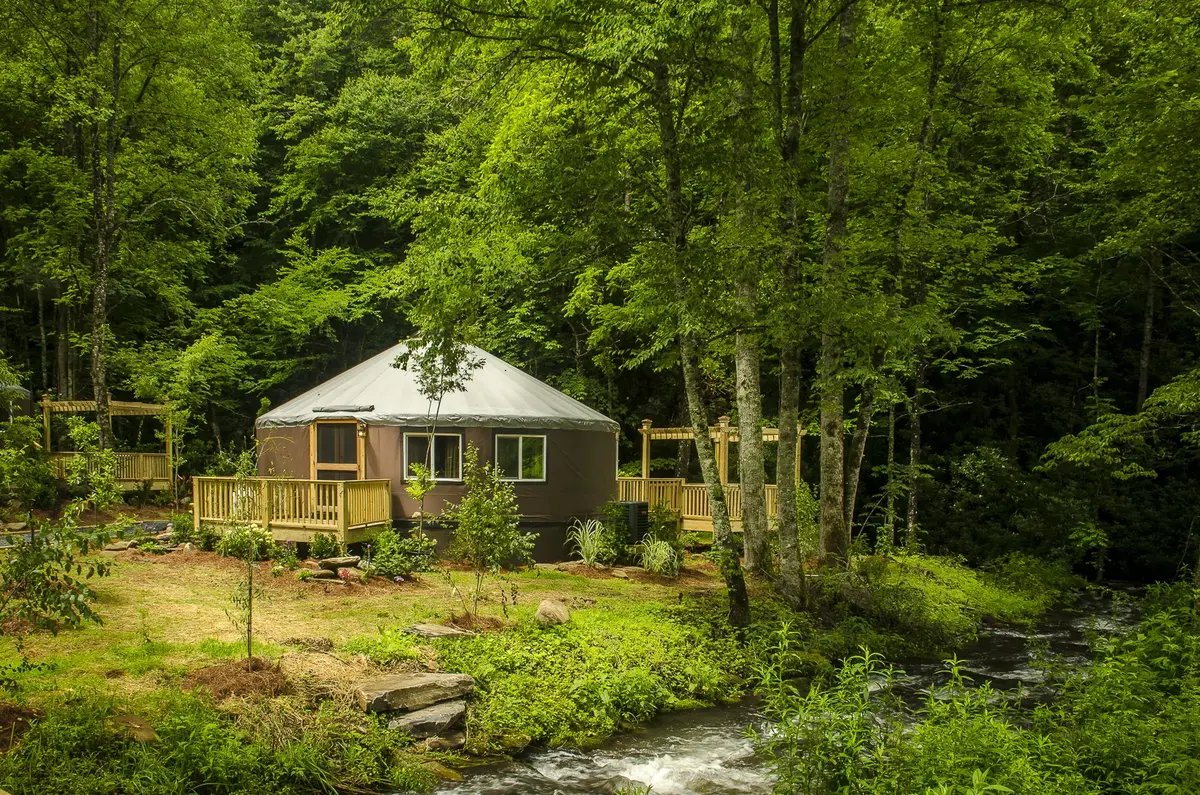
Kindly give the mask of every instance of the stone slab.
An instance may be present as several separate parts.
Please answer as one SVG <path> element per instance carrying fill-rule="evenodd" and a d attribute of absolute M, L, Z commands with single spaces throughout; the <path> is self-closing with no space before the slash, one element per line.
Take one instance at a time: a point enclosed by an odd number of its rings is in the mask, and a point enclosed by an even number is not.
<path fill-rule="evenodd" d="M 451 729 L 461 725 L 466 716 L 466 702 L 462 700 L 455 700 L 440 703 L 395 717 L 388 724 L 388 728 L 402 730 L 414 738 L 420 739 L 444 734 Z"/>
<path fill-rule="evenodd" d="M 405 674 L 394 674 L 363 681 L 358 684 L 355 690 L 360 708 L 368 712 L 410 711 L 423 709 L 438 703 L 464 697 L 474 691 L 474 680 L 470 675 L 445 673 L 409 673 Z"/>

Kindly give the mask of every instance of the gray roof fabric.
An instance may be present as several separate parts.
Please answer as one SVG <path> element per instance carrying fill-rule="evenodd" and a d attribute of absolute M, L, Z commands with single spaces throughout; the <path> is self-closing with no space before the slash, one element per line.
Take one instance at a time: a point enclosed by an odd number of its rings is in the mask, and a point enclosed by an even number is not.
<path fill-rule="evenodd" d="M 450 427 L 549 428 L 616 432 L 618 423 L 481 349 L 471 347 L 472 354 L 484 363 L 472 372 L 464 390 L 445 395 L 437 414 L 437 425 Z M 405 342 L 384 351 L 257 418 L 258 428 L 307 425 L 320 419 L 352 417 L 373 425 L 426 426 L 432 424 L 435 407 L 418 391 L 415 373 L 391 365 L 406 348 Z"/>

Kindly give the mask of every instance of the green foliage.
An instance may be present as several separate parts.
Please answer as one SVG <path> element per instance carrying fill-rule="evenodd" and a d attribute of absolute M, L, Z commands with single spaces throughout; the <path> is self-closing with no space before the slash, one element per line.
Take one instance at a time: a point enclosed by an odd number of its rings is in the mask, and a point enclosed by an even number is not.
<path fill-rule="evenodd" d="M 75 415 L 68 418 L 68 434 L 75 449 L 80 454 L 68 460 L 65 467 L 68 483 L 77 489 L 99 511 L 107 509 L 122 501 L 122 493 L 116 478 L 117 463 L 115 455 L 111 449 L 100 449 L 100 426 Z"/>
<path fill-rule="evenodd" d="M 509 631 L 435 642 L 443 670 L 473 674 L 479 684 L 469 722 L 470 751 L 485 752 L 520 749 L 532 742 L 586 747 L 616 731 L 647 721 L 661 710 L 736 700 L 743 693 L 739 677 L 745 659 L 727 627 L 695 619 L 687 607 L 672 607 L 651 603 L 611 604 L 573 611 L 570 623 L 546 630 L 527 619 Z"/>
<path fill-rule="evenodd" d="M 390 665 L 404 661 L 421 659 L 422 655 L 419 647 L 418 638 L 397 628 L 380 627 L 378 636 L 363 636 L 351 639 L 342 646 L 343 651 L 353 654 L 362 654 L 381 665 Z"/>
<path fill-rule="evenodd" d="M 284 542 L 275 542 L 272 544 L 270 556 L 275 564 L 287 570 L 296 570 L 299 564 L 295 542 L 289 541 Z"/>
<path fill-rule="evenodd" d="M 402 537 L 393 529 L 385 529 L 377 534 L 371 541 L 370 573 L 390 578 L 406 578 L 416 573 L 432 571 L 438 563 L 436 540 L 419 532 Z"/>
<path fill-rule="evenodd" d="M 498 573 L 501 568 L 533 563 L 532 552 L 537 535 L 520 530 L 520 517 L 512 483 L 502 479 L 494 465 L 480 463 L 477 448 L 469 444 L 465 457 L 464 472 L 465 496 L 457 503 L 447 508 L 444 517 L 455 523 L 450 551 L 453 556 L 470 566 L 474 572 L 473 611 L 477 613 L 484 575 Z"/>
<path fill-rule="evenodd" d="M 1190 792 L 1200 785 L 1200 767 L 1194 754 L 1200 714 L 1200 624 L 1195 611 L 1196 595 L 1189 587 L 1154 588 L 1137 631 L 1102 641 L 1097 662 L 1054 683 L 1060 692 L 1055 702 L 1038 704 L 1025 712 L 993 691 L 990 684 L 975 685 L 956 660 L 947 662 L 947 682 L 933 689 L 921 707 L 909 717 L 890 688 L 894 679 L 876 656 L 866 652 L 850 661 L 833 677 L 800 692 L 776 661 L 759 670 L 766 712 L 778 721 L 776 731 L 759 739 L 779 775 L 779 791 L 805 793 L 853 792 L 868 795 L 903 792 L 948 793 L 1008 792 L 1089 795 L 1111 792 Z M 790 639 L 781 633 L 775 661 L 785 659 Z"/>
<path fill-rule="evenodd" d="M 274 553 L 275 545 L 270 533 L 255 525 L 243 524 L 235 524 L 226 528 L 217 541 L 214 551 L 223 556 L 246 560 L 260 561 L 270 559 Z"/>
<path fill-rule="evenodd" d="M 297 581 L 304 582 L 309 581 L 314 579 L 314 575 L 312 571 L 308 569 L 298 569 L 295 573 L 295 577 Z"/>
<path fill-rule="evenodd" d="M 161 691 L 134 704 L 117 703 L 108 695 L 84 692 L 54 703 L 14 750 L 0 758 L 0 785 L 12 792 L 52 792 L 70 795 L 127 791 L 132 781 L 145 792 L 206 792 L 222 795 L 269 792 L 290 795 L 366 787 L 425 791 L 431 789 L 437 779 L 401 748 L 403 740 L 379 721 L 326 701 L 312 714 L 279 698 L 260 704 L 246 702 L 232 715 L 193 695 Z M 151 746 L 134 740 L 115 718 L 132 714 L 144 718 L 156 736 Z"/>
<path fill-rule="evenodd" d="M 13 422 L 0 422 L 0 511 L 23 510 L 48 507 L 53 504 L 57 489 L 55 473 L 51 460 L 40 447 L 41 429 L 32 418 L 18 417 Z"/>
<path fill-rule="evenodd" d="M 314 536 L 312 541 L 309 545 L 308 553 L 310 558 L 321 559 L 339 556 L 342 552 L 341 546 L 333 535 L 319 533 Z"/>
<path fill-rule="evenodd" d="M 677 576 L 682 565 L 681 553 L 670 543 L 648 534 L 639 545 L 639 553 L 641 565 L 648 571 L 655 574 L 671 577 Z"/>
<path fill-rule="evenodd" d="M 104 530 L 86 531 L 77 528 L 76 521 L 82 507 L 73 503 L 60 523 L 36 527 L 29 538 L 9 537 L 12 546 L 0 552 L 0 623 L 14 619 L 24 619 L 35 625 L 56 632 L 60 626 L 75 627 L 86 621 L 101 621 L 92 607 L 98 595 L 87 582 L 95 577 L 104 577 L 109 573 L 110 564 L 102 558 L 89 558 L 91 554 L 99 551 L 110 536 Z"/>
<path fill-rule="evenodd" d="M 172 527 L 171 532 L 171 542 L 176 545 L 181 545 L 185 543 L 198 541 L 199 534 L 194 526 L 194 519 L 193 514 L 185 512 L 171 512 L 169 519 Z"/>
<path fill-rule="evenodd" d="M 587 566 L 594 567 L 599 563 L 609 563 L 616 558 L 616 551 L 613 547 L 612 540 L 604 522 L 595 519 L 581 520 L 576 518 L 567 533 L 567 540 L 573 550 Z"/>

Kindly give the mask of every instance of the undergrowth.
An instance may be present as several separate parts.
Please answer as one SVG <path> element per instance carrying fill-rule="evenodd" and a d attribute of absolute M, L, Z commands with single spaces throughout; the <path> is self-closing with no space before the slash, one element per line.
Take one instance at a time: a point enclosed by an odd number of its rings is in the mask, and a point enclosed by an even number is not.
<path fill-rule="evenodd" d="M 760 741 L 779 776 L 777 792 L 822 795 L 835 792 L 861 795 L 991 793 L 1098 795 L 1105 793 L 1179 793 L 1200 791 L 1200 624 L 1195 607 L 1198 594 L 1192 588 L 1179 586 L 1154 589 L 1140 625 L 1124 636 L 1101 640 L 1094 665 L 1073 671 L 1055 683 L 1058 698 L 1025 711 L 993 691 L 989 684 L 975 685 L 956 661 L 947 662 L 947 683 L 932 690 L 922 707 L 908 715 L 891 689 L 892 675 L 878 656 L 867 651 L 849 659 L 835 675 L 803 691 L 796 688 L 783 661 L 795 653 L 788 633 L 778 633 L 772 661 L 758 670 L 766 709 L 777 729 Z"/>
<path fill-rule="evenodd" d="M 613 603 L 574 611 L 570 623 L 545 629 L 528 620 L 505 632 L 436 642 L 441 667 L 446 671 L 470 673 L 479 683 L 469 718 L 470 751 L 487 752 L 518 749 L 535 742 L 564 746 L 588 746 L 621 729 L 643 723 L 664 710 L 732 701 L 743 695 L 744 654 L 731 636 L 695 615 L 708 611 L 706 607 L 668 606 L 656 603 Z"/>
<path fill-rule="evenodd" d="M 46 706 L 46 717 L 36 722 L 15 750 L 0 757 L 0 787 L 15 793 L 53 792 L 59 795 L 89 795 L 100 792 L 127 793 L 306 793 L 381 786 L 404 789 L 430 789 L 437 779 L 416 758 L 400 750 L 406 738 L 389 730 L 380 722 L 327 702 L 312 713 L 300 707 L 288 709 L 285 701 L 241 702 L 241 714 L 221 711 L 201 697 L 164 690 L 120 705 L 103 693 L 76 692 Z M 131 736 L 129 724 L 149 725 L 153 738 Z"/>

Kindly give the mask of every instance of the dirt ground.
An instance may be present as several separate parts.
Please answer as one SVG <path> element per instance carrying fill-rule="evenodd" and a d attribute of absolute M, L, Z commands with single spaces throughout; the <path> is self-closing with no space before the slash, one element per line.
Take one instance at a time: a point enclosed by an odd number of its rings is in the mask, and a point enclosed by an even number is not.
<path fill-rule="evenodd" d="M 200 551 L 155 555 L 134 551 L 104 554 L 113 561 L 112 575 L 93 583 L 99 597 L 95 607 L 103 622 L 53 634 L 34 632 L 21 638 L 29 658 L 45 664 L 49 673 L 38 678 L 41 687 L 56 691 L 98 684 L 143 693 L 173 682 L 182 686 L 197 671 L 245 654 L 244 637 L 230 620 L 234 595 L 247 576 L 244 562 Z M 254 579 L 258 588 L 254 621 L 255 653 L 277 664 L 289 680 L 302 683 L 305 690 L 341 689 L 374 671 L 367 659 L 338 650 L 348 639 L 423 622 L 460 624 L 472 574 L 463 571 L 433 572 L 400 584 L 376 577 L 369 582 L 298 581 L 292 571 L 273 578 L 269 562 L 255 566 Z M 522 615 L 532 615 L 541 599 L 552 598 L 580 606 L 619 600 L 677 600 L 681 592 L 719 589 L 721 580 L 706 561 L 694 558 L 679 579 L 665 579 L 634 570 L 624 579 L 606 572 L 584 575 L 539 568 L 505 575 L 517 588 L 517 604 L 504 617 L 497 580 L 487 579 L 477 628 L 495 629 Z M 16 637 L 0 635 L 0 662 L 17 659 Z M 434 667 L 433 659 L 407 662 L 414 669 Z"/>

